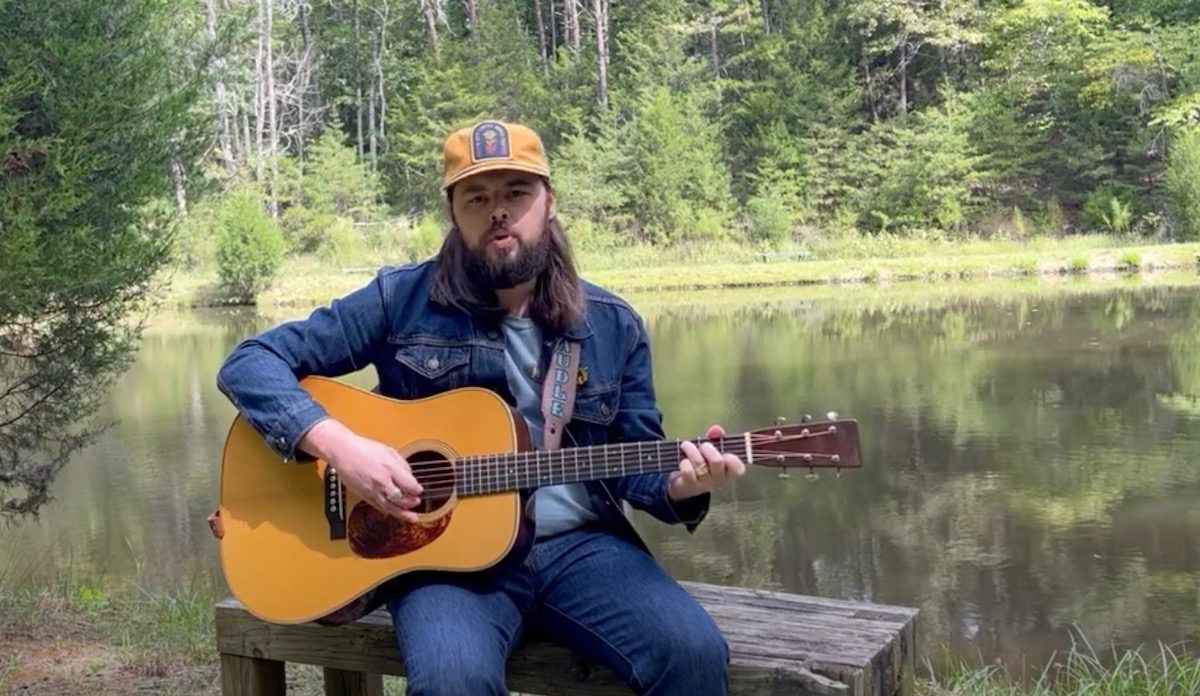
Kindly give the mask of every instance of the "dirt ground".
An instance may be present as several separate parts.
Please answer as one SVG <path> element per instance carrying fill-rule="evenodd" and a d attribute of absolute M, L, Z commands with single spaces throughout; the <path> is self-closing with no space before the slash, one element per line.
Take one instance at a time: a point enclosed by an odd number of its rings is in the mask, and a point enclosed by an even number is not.
<path fill-rule="evenodd" d="M 190 695 L 219 694 L 219 677 L 215 659 L 212 665 L 190 664 L 171 659 L 165 651 L 136 651 L 107 642 L 97 629 L 85 621 L 68 617 L 55 617 L 35 626 L 0 626 L 0 694 L 63 696 L 101 696 L 135 694 L 186 694 Z"/>

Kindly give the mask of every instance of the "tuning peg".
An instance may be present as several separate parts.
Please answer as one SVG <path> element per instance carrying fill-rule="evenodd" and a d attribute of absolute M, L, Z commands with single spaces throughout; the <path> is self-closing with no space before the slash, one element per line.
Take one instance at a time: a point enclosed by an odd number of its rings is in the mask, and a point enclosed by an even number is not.
<path fill-rule="evenodd" d="M 777 416 L 775 419 L 775 425 L 779 426 L 786 422 L 786 418 L 782 416 Z"/>
<path fill-rule="evenodd" d="M 813 417 L 809 414 L 805 414 L 801 419 L 802 424 L 803 423 L 807 423 L 812 421 Z"/>
<path fill-rule="evenodd" d="M 809 481 L 817 481 L 819 478 L 819 474 L 814 470 L 810 468 L 808 473 L 806 475 L 806 479 Z"/>
<path fill-rule="evenodd" d="M 829 411 L 826 415 L 827 420 L 833 421 L 838 419 L 839 414 L 835 411 Z"/>
<path fill-rule="evenodd" d="M 780 470 L 778 477 L 780 479 L 789 479 L 790 476 L 786 467 L 785 467 Z"/>

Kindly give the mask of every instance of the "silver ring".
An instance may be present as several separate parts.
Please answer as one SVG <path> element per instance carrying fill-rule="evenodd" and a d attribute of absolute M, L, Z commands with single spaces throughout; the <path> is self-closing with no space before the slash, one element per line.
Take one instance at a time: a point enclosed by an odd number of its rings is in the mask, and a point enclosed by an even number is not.
<path fill-rule="evenodd" d="M 390 503 L 398 504 L 402 501 L 404 494 L 402 490 L 398 488 L 394 488 L 386 494 L 386 498 Z"/>

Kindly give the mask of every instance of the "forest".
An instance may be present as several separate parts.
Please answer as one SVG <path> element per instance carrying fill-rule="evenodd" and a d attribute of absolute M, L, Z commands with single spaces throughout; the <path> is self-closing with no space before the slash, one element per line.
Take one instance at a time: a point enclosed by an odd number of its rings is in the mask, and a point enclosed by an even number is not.
<path fill-rule="evenodd" d="M 634 244 L 691 245 L 720 241 L 778 248 L 838 234 L 979 237 L 1102 233 L 1175 240 L 1200 238 L 1200 60 L 1200 3 L 1195 0 L 1027 0 L 1017 1 L 929 0 L 653 0 L 619 3 L 602 0 L 208 0 L 176 6 L 170 21 L 187 40 L 177 46 L 204 79 L 204 98 L 196 106 L 209 117 L 211 145 L 193 177 L 176 181 L 177 206 L 202 206 L 181 247 L 187 260 L 206 262 L 212 228 L 245 229 L 223 254 L 244 262 L 260 249 L 352 259 L 365 248 L 414 259 L 432 252 L 444 230 L 438 179 L 442 138 L 452 129 L 488 116 L 526 122 L 541 133 L 550 154 L 563 217 L 578 247 L 597 251 Z"/>

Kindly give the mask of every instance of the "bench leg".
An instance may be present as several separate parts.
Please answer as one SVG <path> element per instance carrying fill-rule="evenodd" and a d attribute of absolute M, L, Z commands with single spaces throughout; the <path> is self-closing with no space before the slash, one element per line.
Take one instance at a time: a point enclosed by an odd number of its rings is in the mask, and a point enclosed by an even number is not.
<path fill-rule="evenodd" d="M 253 658 L 222 653 L 220 659 L 222 696 L 286 696 L 285 670 L 285 663 L 273 660 Z"/>
<path fill-rule="evenodd" d="M 384 696 L 382 675 L 336 669 L 325 667 L 324 672 L 325 692 L 326 696 Z"/>

